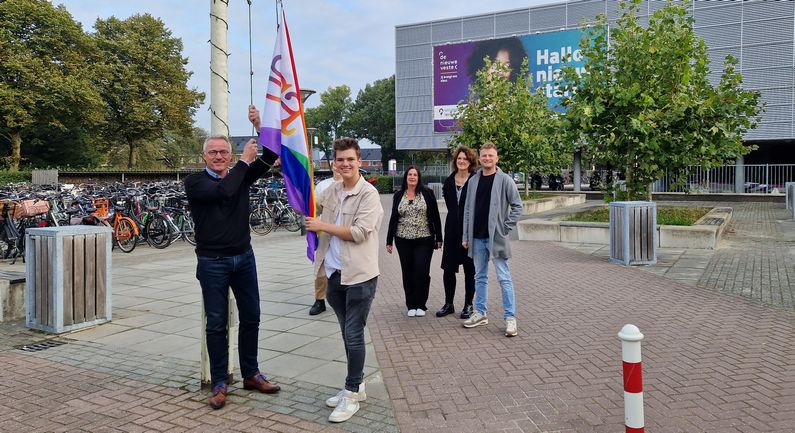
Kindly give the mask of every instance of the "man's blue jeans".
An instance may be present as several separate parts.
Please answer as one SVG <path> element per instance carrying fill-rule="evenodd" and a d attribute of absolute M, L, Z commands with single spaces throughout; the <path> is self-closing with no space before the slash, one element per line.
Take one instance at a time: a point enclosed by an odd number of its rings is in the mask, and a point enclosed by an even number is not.
<path fill-rule="evenodd" d="M 363 371 L 365 360 L 365 349 L 364 328 L 375 293 L 377 284 L 377 277 L 361 283 L 349 285 L 341 285 L 339 270 L 330 275 L 326 296 L 328 302 L 335 312 L 340 326 L 346 352 L 348 373 L 345 382 L 345 389 L 354 392 L 358 392 L 358 388 L 364 377 Z"/>
<path fill-rule="evenodd" d="M 258 347 L 258 332 L 260 317 L 259 293 L 255 259 L 252 249 L 241 255 L 226 257 L 211 257 L 197 256 L 197 278 L 201 285 L 206 317 L 206 333 L 207 347 L 210 363 L 212 386 L 227 382 L 228 366 L 228 341 L 227 337 L 228 319 L 228 294 L 230 286 L 234 295 L 239 313 L 238 347 L 241 373 L 245 379 L 258 373 L 257 351 Z"/>
<path fill-rule="evenodd" d="M 483 315 L 487 315 L 488 283 L 488 263 L 490 259 L 493 261 L 498 282 L 502 292 L 502 297 L 504 312 L 504 318 L 515 317 L 515 296 L 511 273 L 508 264 L 508 260 L 503 258 L 491 258 L 491 253 L 488 248 L 489 239 L 476 239 L 472 240 L 470 247 L 473 249 L 473 259 L 475 267 L 475 310 Z"/>

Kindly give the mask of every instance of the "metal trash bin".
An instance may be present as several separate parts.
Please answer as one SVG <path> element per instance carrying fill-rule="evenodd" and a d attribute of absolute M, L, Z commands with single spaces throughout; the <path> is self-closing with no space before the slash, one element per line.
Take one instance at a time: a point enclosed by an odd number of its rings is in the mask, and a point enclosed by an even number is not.
<path fill-rule="evenodd" d="M 111 247 L 112 231 L 109 227 L 87 226 L 65 226 L 61 227 L 34 228 L 26 230 L 26 274 L 27 284 L 25 292 L 26 322 L 28 327 L 57 334 L 94 326 L 111 320 Z"/>
<path fill-rule="evenodd" d="M 647 201 L 619 201 L 610 203 L 610 221 L 609 225 L 610 241 L 610 261 L 616 263 L 627 265 L 656 264 L 656 249 L 658 244 L 656 222 L 656 203 Z"/>
<path fill-rule="evenodd" d="M 443 184 L 441 183 L 429 183 L 428 186 L 434 193 L 435 197 L 437 200 L 442 199 L 443 189 Z"/>

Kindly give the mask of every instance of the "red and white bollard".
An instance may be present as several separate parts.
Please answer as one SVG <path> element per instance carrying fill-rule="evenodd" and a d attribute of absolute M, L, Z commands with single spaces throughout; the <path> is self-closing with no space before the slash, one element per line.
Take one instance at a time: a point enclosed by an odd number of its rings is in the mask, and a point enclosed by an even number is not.
<path fill-rule="evenodd" d="M 644 433 L 644 427 L 643 397 L 642 384 L 641 340 L 645 337 L 643 335 L 635 325 L 626 324 L 617 335 L 622 341 L 622 351 L 624 387 L 625 421 L 626 433 Z"/>

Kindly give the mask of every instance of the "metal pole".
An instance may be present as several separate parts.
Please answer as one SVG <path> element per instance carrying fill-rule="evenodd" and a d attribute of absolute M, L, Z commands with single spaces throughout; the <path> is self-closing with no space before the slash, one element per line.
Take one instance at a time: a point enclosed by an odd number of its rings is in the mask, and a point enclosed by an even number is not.
<path fill-rule="evenodd" d="M 634 324 L 626 324 L 617 335 L 622 342 L 623 375 L 624 383 L 625 421 L 625 433 L 644 433 L 644 423 L 642 379 L 641 340 L 645 337 Z"/>

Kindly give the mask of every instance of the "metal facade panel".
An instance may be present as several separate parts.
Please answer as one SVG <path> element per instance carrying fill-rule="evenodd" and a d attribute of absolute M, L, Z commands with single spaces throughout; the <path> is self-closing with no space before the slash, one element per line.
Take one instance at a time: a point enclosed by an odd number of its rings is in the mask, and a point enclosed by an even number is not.
<path fill-rule="evenodd" d="M 744 88 L 749 89 L 756 89 L 776 87 L 791 87 L 793 82 L 793 67 L 774 67 L 776 68 L 754 69 L 743 69 Z"/>
<path fill-rule="evenodd" d="M 790 108 L 791 108 L 793 101 L 793 91 L 792 87 L 784 87 L 782 88 L 771 88 L 758 90 L 760 93 L 760 100 L 768 105 L 785 104 L 789 104 Z"/>
<path fill-rule="evenodd" d="M 696 20 L 695 25 L 697 26 L 723 24 L 735 24 L 741 22 L 742 10 L 742 2 L 736 2 L 725 4 L 721 4 L 700 2 L 696 2 L 695 6 L 694 15 Z"/>
<path fill-rule="evenodd" d="M 479 39 L 492 37 L 494 35 L 495 23 L 494 15 L 479 17 L 463 20 L 463 40 L 474 39 Z"/>
<path fill-rule="evenodd" d="M 433 54 L 432 48 L 432 44 L 423 44 L 421 45 L 415 45 L 396 48 L 396 61 L 399 62 L 407 60 L 426 59 L 431 59 Z"/>
<path fill-rule="evenodd" d="M 396 139 L 396 149 L 434 149 L 433 144 L 433 137 L 429 136 L 422 137 L 410 136 L 398 136 Z"/>
<path fill-rule="evenodd" d="M 396 46 L 400 47 L 408 45 L 426 44 L 431 42 L 431 24 L 424 24 L 420 25 L 396 28 Z"/>
<path fill-rule="evenodd" d="M 765 122 L 786 122 L 784 121 L 792 122 L 792 105 L 790 104 L 788 105 L 767 105 L 765 108 L 765 112 L 764 116 Z M 790 91 L 791 94 L 791 88 Z"/>
<path fill-rule="evenodd" d="M 462 20 L 458 19 L 455 20 L 438 22 L 434 22 L 431 26 L 431 33 L 432 37 L 431 39 L 434 44 L 442 42 L 459 41 L 462 39 Z"/>
<path fill-rule="evenodd" d="M 788 18 L 751 22 L 744 22 L 742 32 L 742 42 L 744 45 L 757 44 L 763 44 L 780 41 L 793 41 L 793 18 Z"/>
<path fill-rule="evenodd" d="M 589 21 L 593 21 L 598 14 L 605 14 L 605 3 L 600 0 L 595 1 L 587 1 L 576 3 L 572 3 L 568 5 L 567 22 L 567 27 L 576 27 L 581 25 L 585 20 Z"/>
<path fill-rule="evenodd" d="M 791 138 L 793 137 L 792 122 L 779 122 L 775 123 L 767 122 L 761 122 L 755 130 L 748 131 L 744 138 L 747 140 L 765 140 L 774 139 Z"/>
<path fill-rule="evenodd" d="M 695 28 L 695 33 L 705 41 L 708 47 L 715 49 L 716 48 L 740 46 L 741 24 L 726 24 L 726 25 L 703 27 Z"/>
<path fill-rule="evenodd" d="M 530 22 L 530 17 L 528 9 L 527 10 L 519 11 L 497 14 L 495 16 L 495 34 L 500 35 L 526 34 L 529 32 Z"/>
<path fill-rule="evenodd" d="M 426 110 L 432 107 L 432 99 L 430 95 L 426 96 L 400 97 L 396 97 L 396 112 L 405 111 L 415 111 Z"/>
<path fill-rule="evenodd" d="M 746 1 L 742 3 L 743 11 L 743 20 L 746 22 L 775 18 L 792 17 L 795 9 L 795 2 L 789 0 L 782 1 L 755 0 L 757 1 Z"/>
<path fill-rule="evenodd" d="M 731 55 L 739 61 L 740 57 L 740 46 L 737 47 L 708 50 L 707 52 L 710 62 L 710 67 L 711 71 L 722 71 L 724 67 L 724 63 L 727 55 Z"/>
<path fill-rule="evenodd" d="M 432 64 L 431 59 L 420 59 L 416 60 L 409 60 L 396 63 L 396 71 L 401 78 L 432 77 Z"/>
<path fill-rule="evenodd" d="M 560 6 L 539 8 L 530 10 L 530 30 L 532 31 L 542 29 L 559 29 L 566 26 L 566 8 L 565 4 Z"/>
<path fill-rule="evenodd" d="M 403 136 L 431 136 L 433 132 L 432 124 L 414 124 L 412 125 L 396 125 L 396 134 Z"/>
<path fill-rule="evenodd" d="M 663 9 L 666 5 L 668 1 L 652 1 L 648 3 L 648 14 L 651 15 L 658 10 Z M 686 7 L 686 8 L 692 17 L 692 11 L 693 5 L 691 0 L 673 0 L 672 3 L 682 6 Z"/>
<path fill-rule="evenodd" d="M 774 62 L 777 66 L 793 65 L 793 43 L 790 41 L 786 43 L 765 45 L 759 45 L 751 47 L 743 47 L 743 68 L 756 68 L 766 66 Z"/>
<path fill-rule="evenodd" d="M 416 124 L 425 123 L 429 123 L 433 121 L 433 110 L 424 110 L 422 111 L 407 111 L 396 113 L 396 124 L 401 125 Z"/>
<path fill-rule="evenodd" d="M 446 133 L 442 134 L 435 134 L 433 138 L 433 143 L 434 147 L 443 149 L 450 147 L 450 141 L 453 135 L 451 134 Z"/>
<path fill-rule="evenodd" d="M 404 97 L 407 96 L 413 96 L 430 95 L 432 83 L 430 78 L 426 77 L 420 77 L 422 78 L 404 79 L 396 82 L 396 96 Z"/>

